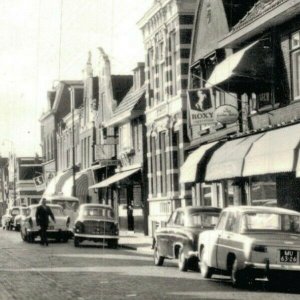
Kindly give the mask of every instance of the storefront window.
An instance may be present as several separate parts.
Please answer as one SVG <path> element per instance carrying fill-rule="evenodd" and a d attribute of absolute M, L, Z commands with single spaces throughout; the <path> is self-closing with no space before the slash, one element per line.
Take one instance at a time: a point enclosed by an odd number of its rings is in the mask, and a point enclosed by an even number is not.
<path fill-rule="evenodd" d="M 224 183 L 225 198 L 226 202 L 225 206 L 232 206 L 234 203 L 234 184 L 233 180 L 229 180 Z"/>
<path fill-rule="evenodd" d="M 249 184 L 251 204 L 254 205 L 259 205 L 276 206 L 277 204 L 277 199 L 276 194 L 277 196 L 276 185 L 276 181 L 275 177 L 265 175 L 267 176 L 252 177 Z"/>
<path fill-rule="evenodd" d="M 206 206 L 211 206 L 212 204 L 212 187 L 209 185 L 207 185 L 203 184 L 202 189 L 202 193 L 203 205 Z"/>

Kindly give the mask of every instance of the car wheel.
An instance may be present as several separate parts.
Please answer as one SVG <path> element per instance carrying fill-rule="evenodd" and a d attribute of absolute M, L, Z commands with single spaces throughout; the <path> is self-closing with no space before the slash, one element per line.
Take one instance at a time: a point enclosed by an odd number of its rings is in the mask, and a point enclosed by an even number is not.
<path fill-rule="evenodd" d="M 179 252 L 178 259 L 178 267 L 180 271 L 185 272 L 188 270 L 188 261 L 185 256 L 184 251 L 184 250 L 182 247 Z"/>
<path fill-rule="evenodd" d="M 164 257 L 162 256 L 160 256 L 157 245 L 154 248 L 154 264 L 157 266 L 162 266 L 164 261 Z"/>
<path fill-rule="evenodd" d="M 231 279 L 233 286 L 238 287 L 244 287 L 248 282 L 246 274 L 243 270 L 238 270 L 238 260 L 235 258 L 231 267 L 231 273 L 230 271 L 231 277 Z"/>
<path fill-rule="evenodd" d="M 74 237 L 74 245 L 75 247 L 79 247 L 80 245 L 80 241 L 78 237 Z"/>
<path fill-rule="evenodd" d="M 118 241 L 114 239 L 110 240 L 108 240 L 107 243 L 108 248 L 116 249 L 118 245 Z"/>
<path fill-rule="evenodd" d="M 24 233 L 22 229 L 20 229 L 20 232 L 22 240 L 26 242 L 27 241 L 27 237 Z"/>
<path fill-rule="evenodd" d="M 213 274 L 212 268 L 208 266 L 204 259 L 205 248 L 202 248 L 200 254 L 200 260 L 199 264 L 201 275 L 204 278 L 211 278 Z"/>

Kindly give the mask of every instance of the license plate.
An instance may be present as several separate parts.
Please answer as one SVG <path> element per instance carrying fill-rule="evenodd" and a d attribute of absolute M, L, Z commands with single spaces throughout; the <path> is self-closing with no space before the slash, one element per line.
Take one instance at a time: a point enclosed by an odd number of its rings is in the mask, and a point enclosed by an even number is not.
<path fill-rule="evenodd" d="M 280 262 L 283 263 L 297 263 L 298 259 L 298 256 L 297 251 L 293 250 L 280 250 Z"/>

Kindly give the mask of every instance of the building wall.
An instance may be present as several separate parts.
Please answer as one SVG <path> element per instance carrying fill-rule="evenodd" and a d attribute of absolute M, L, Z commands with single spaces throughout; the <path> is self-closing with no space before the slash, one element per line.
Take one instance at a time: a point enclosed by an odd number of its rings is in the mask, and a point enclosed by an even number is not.
<path fill-rule="evenodd" d="M 146 98 L 147 105 L 146 114 L 148 171 L 149 231 L 151 236 L 159 223 L 167 220 L 172 210 L 179 206 L 189 204 L 191 195 L 185 191 L 185 187 L 179 185 L 179 169 L 185 158 L 183 148 L 187 141 L 186 134 L 186 90 L 188 81 L 189 58 L 196 1 L 157 1 L 139 22 L 139 26 L 143 33 L 146 55 L 146 83 L 147 87 Z"/>

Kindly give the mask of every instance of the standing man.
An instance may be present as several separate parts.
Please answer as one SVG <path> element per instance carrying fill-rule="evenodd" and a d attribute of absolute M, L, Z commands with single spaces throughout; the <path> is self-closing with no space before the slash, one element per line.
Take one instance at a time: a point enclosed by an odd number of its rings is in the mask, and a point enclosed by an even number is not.
<path fill-rule="evenodd" d="M 41 205 L 38 206 L 36 212 L 36 221 L 38 226 L 40 226 L 41 245 L 45 245 L 48 246 L 47 233 L 47 231 L 49 223 L 49 215 L 53 221 L 54 223 L 55 221 L 55 219 L 53 214 L 50 208 L 46 204 L 46 199 L 43 198 L 41 202 Z"/>

